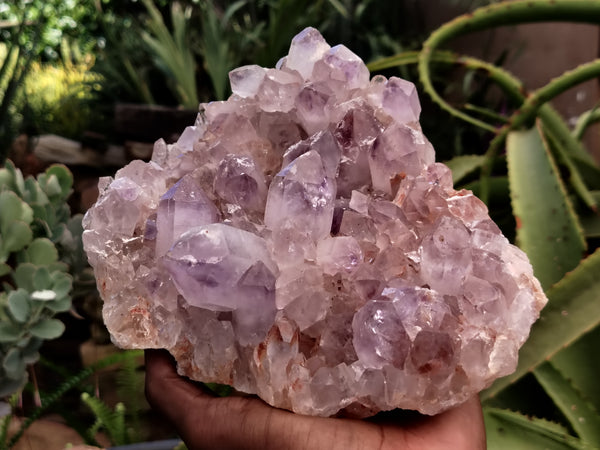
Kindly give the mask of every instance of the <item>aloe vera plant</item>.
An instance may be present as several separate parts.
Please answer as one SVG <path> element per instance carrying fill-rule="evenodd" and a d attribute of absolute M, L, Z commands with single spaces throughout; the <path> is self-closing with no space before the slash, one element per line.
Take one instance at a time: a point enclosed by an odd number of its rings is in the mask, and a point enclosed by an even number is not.
<path fill-rule="evenodd" d="M 482 394 L 489 449 L 555 449 L 600 448 L 600 392 L 595 381 L 597 365 L 589 364 L 600 341 L 600 250 L 595 248 L 600 231 L 600 218 L 597 207 L 600 196 L 600 169 L 580 142 L 587 126 L 600 119 L 597 107 L 582 115 L 573 130 L 548 102 L 571 87 L 600 75 L 600 60 L 595 60 L 569 71 L 530 93 L 516 77 L 497 66 L 471 57 L 442 50 L 443 44 L 458 36 L 496 26 L 545 21 L 567 21 L 600 24 L 600 0 L 518 0 L 493 4 L 452 20 L 432 33 L 419 52 L 402 53 L 370 63 L 371 70 L 417 64 L 422 87 L 439 106 L 453 116 L 491 133 L 491 143 L 484 155 L 461 155 L 448 162 L 458 186 L 476 189 L 489 206 L 499 196 L 509 205 L 516 227 L 516 242 L 528 255 L 536 273 L 547 293 L 549 302 L 520 352 L 519 366 L 513 374 L 498 380 Z M 453 106 L 441 97 L 432 80 L 433 63 L 460 66 L 483 73 L 503 91 L 506 97 L 521 106 L 503 115 L 489 113 L 474 105 Z M 530 391 L 542 392 L 558 412 L 549 417 L 543 409 L 534 403 L 539 400 Z M 527 375 L 528 389 L 518 387 Z M 539 418 L 528 417 L 523 412 L 537 414 Z M 528 402 L 527 411 L 518 411 Z"/>

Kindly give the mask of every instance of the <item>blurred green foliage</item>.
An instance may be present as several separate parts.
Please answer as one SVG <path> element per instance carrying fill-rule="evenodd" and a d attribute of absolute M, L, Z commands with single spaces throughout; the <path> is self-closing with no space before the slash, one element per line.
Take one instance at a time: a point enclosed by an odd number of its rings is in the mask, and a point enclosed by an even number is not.
<path fill-rule="evenodd" d="M 0 275 L 3 279 L 0 297 L 0 397 L 4 398 L 23 386 L 27 378 L 26 366 L 36 361 L 39 356 L 38 351 L 43 341 L 60 336 L 64 330 L 64 324 L 53 316 L 71 308 L 71 295 L 73 278 L 69 273 L 69 267 L 60 257 L 77 249 L 76 244 L 79 216 L 71 217 L 66 199 L 70 195 L 73 179 L 67 167 L 57 165 L 49 168 L 35 179 L 31 177 L 24 179 L 20 171 L 9 160 L 0 171 Z"/>

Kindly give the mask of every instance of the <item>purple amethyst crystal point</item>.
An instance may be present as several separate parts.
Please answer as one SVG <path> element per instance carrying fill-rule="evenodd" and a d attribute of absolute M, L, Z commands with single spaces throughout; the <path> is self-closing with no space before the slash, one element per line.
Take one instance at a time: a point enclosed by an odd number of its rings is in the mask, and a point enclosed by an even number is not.
<path fill-rule="evenodd" d="M 328 416 L 341 412 L 361 417 L 396 408 L 414 409 L 426 414 L 436 414 L 462 402 L 516 368 L 518 351 L 547 300 L 524 253 L 509 243 L 489 217 L 486 206 L 469 191 L 453 189 L 451 170 L 435 160 L 435 151 L 419 127 L 420 104 L 414 84 L 398 78 L 370 77 L 364 62 L 344 46 L 330 47 L 315 28 L 307 28 L 293 39 L 288 54 L 273 68 L 246 65 L 230 72 L 232 95 L 228 100 L 201 105 L 201 113 L 174 144 L 157 140 L 151 162 L 135 161 L 99 183 L 100 198 L 85 216 L 83 242 L 104 300 L 103 317 L 115 344 L 125 348 L 167 348 L 177 361 L 179 373 L 199 381 L 229 384 L 241 392 L 256 394 L 270 404 L 304 414 Z"/>
<path fill-rule="evenodd" d="M 174 242 L 184 233 L 194 226 L 213 223 L 219 221 L 219 211 L 193 179 L 190 175 L 186 175 L 174 185 L 161 197 L 157 211 L 156 226 L 157 230 L 156 241 L 156 255 L 161 256 L 165 254 Z"/>

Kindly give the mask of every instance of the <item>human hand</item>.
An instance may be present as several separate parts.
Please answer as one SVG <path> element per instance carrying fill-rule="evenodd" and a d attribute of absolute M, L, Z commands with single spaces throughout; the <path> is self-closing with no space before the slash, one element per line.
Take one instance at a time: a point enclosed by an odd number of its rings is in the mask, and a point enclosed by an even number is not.
<path fill-rule="evenodd" d="M 236 397 L 217 398 L 204 391 L 201 387 L 177 374 L 172 357 L 165 350 L 147 350 L 145 354 L 146 364 L 146 397 L 153 408 L 163 413 L 176 429 L 190 450 L 205 449 L 224 449 L 357 450 L 361 449 L 444 450 L 481 450 L 486 448 L 484 423 L 480 403 L 477 397 L 460 406 L 435 416 L 419 416 L 401 422 L 393 419 L 393 413 L 384 413 L 369 420 L 360 420 L 341 418 L 323 418 L 300 415 L 272 407 L 255 397 Z"/>

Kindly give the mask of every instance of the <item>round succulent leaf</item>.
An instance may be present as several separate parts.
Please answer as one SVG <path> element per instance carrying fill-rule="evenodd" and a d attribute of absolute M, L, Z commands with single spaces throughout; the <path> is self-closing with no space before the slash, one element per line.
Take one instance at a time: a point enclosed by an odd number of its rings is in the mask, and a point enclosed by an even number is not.
<path fill-rule="evenodd" d="M 55 221 L 55 225 L 51 226 L 51 230 L 50 239 L 54 242 L 58 242 L 63 234 L 67 226 L 63 223 L 56 223 Z"/>
<path fill-rule="evenodd" d="M 11 161 L 6 161 L 5 166 L 11 175 L 13 179 L 13 185 L 14 189 L 18 194 L 22 196 L 24 192 L 24 179 L 21 171 L 17 168 L 15 166 Z"/>
<path fill-rule="evenodd" d="M 0 233 L 0 262 L 2 262 L 4 264 L 5 261 L 7 261 L 10 255 L 10 252 L 4 248 L 4 242 L 2 238 L 2 236 Z"/>
<path fill-rule="evenodd" d="M 18 391 L 24 386 L 27 380 L 27 373 L 23 372 L 21 376 L 17 379 L 9 380 L 4 380 L 0 385 L 0 398 L 4 398 L 9 396 Z"/>
<path fill-rule="evenodd" d="M 15 177 L 14 179 L 16 188 L 16 192 L 21 196 L 23 196 L 25 192 L 25 187 L 24 178 L 22 173 L 20 169 L 15 169 Z"/>
<path fill-rule="evenodd" d="M 35 324 L 29 329 L 30 333 L 35 337 L 43 339 L 53 339 L 58 337 L 64 332 L 65 326 L 60 320 L 51 318 L 46 318 Z"/>
<path fill-rule="evenodd" d="M 75 236 L 81 237 L 84 231 L 82 222 L 83 218 L 83 214 L 76 214 L 68 219 L 67 226 L 72 235 Z"/>
<path fill-rule="evenodd" d="M 15 379 L 19 379 L 21 375 L 25 370 L 25 363 L 23 359 L 20 351 L 16 348 L 11 348 L 4 357 L 2 363 L 3 368 L 8 378 Z"/>
<path fill-rule="evenodd" d="M 33 237 L 33 233 L 30 227 L 27 223 L 20 221 L 12 221 L 3 233 L 3 247 L 5 251 L 14 252 L 21 250 L 29 244 Z"/>
<path fill-rule="evenodd" d="M 15 346 L 23 350 L 25 348 L 29 346 L 33 338 L 29 335 L 25 335 L 19 339 L 15 344 Z"/>
<path fill-rule="evenodd" d="M 47 175 L 45 176 L 40 176 L 39 179 L 40 184 L 43 190 L 49 198 L 55 197 L 61 195 L 62 191 L 61 192 L 61 187 L 58 178 L 54 175 Z"/>
<path fill-rule="evenodd" d="M 15 342 L 19 340 L 21 336 L 22 332 L 20 327 L 12 323 L 6 322 L 0 322 L 0 342 L 8 343 L 9 342 Z"/>
<path fill-rule="evenodd" d="M 25 181 L 24 185 L 25 187 L 25 191 L 23 197 L 24 200 L 29 204 L 36 202 L 40 191 L 39 186 L 36 181 L 32 177 L 28 177 Z"/>
<path fill-rule="evenodd" d="M 71 298 L 67 296 L 66 297 L 58 298 L 54 300 L 46 302 L 44 306 L 51 311 L 55 313 L 65 312 L 71 309 Z"/>
<path fill-rule="evenodd" d="M 47 211 L 48 205 L 37 202 L 35 203 L 31 203 L 30 205 L 32 209 L 34 214 L 34 218 L 46 222 L 48 216 Z"/>
<path fill-rule="evenodd" d="M 13 190 L 14 188 L 14 179 L 12 175 L 9 171 L 9 170 L 5 168 L 1 168 L 0 171 L 0 190 Z"/>
<path fill-rule="evenodd" d="M 0 230 L 4 234 L 6 234 L 6 230 L 9 224 L 16 220 L 19 220 L 28 224 L 33 220 L 33 211 L 30 206 L 26 203 L 15 193 L 11 191 L 0 192 Z"/>
<path fill-rule="evenodd" d="M 26 251 L 27 260 L 33 264 L 40 265 L 48 265 L 58 260 L 58 252 L 54 244 L 48 238 L 37 238 L 30 243 Z"/>
<path fill-rule="evenodd" d="M 61 193 L 61 198 L 66 198 L 71 192 L 73 184 L 73 176 L 69 169 L 65 166 L 60 164 L 55 164 L 50 167 L 46 170 L 46 174 L 51 177 L 54 177 L 58 182 L 60 187 Z"/>
<path fill-rule="evenodd" d="M 21 353 L 26 364 L 30 364 L 34 363 L 39 360 L 39 353 L 38 351 L 43 343 L 43 339 L 35 338 L 29 335 L 29 341 L 27 345 L 21 349 Z"/>
<path fill-rule="evenodd" d="M 23 289 L 17 289 L 17 290 L 10 292 L 8 296 L 8 305 L 10 313 L 17 322 L 24 323 L 28 320 L 31 312 L 31 305 L 29 295 L 29 293 Z"/>
<path fill-rule="evenodd" d="M 65 263 L 61 261 L 56 261 L 56 262 L 49 264 L 47 267 L 50 272 L 50 273 L 59 272 L 68 272 L 69 268 L 68 264 Z"/>
<path fill-rule="evenodd" d="M 40 291 L 52 288 L 52 279 L 48 268 L 44 267 L 38 267 L 35 271 L 33 275 L 33 285 L 34 291 Z"/>
<path fill-rule="evenodd" d="M 18 288 L 22 288 L 31 293 L 35 290 L 33 283 L 33 277 L 37 269 L 36 266 L 30 263 L 20 263 L 16 268 L 13 274 L 13 278 Z"/>
<path fill-rule="evenodd" d="M 72 288 L 72 277 L 64 273 L 60 272 L 52 272 L 53 284 L 52 289 L 56 294 L 57 298 L 61 298 L 67 296 L 70 292 Z"/>

